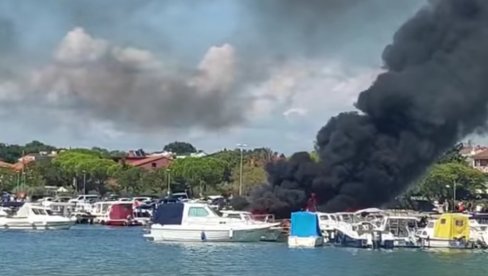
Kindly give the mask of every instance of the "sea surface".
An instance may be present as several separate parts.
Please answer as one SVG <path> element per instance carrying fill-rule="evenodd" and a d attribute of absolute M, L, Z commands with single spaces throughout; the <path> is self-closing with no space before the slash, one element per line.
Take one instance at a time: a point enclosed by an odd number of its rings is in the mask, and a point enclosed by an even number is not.
<path fill-rule="evenodd" d="M 70 230 L 62 231 L 28 232 L 0 231 L 0 276 L 39 275 L 138 275 L 142 276 L 165 275 L 303 275 L 453 275 L 457 276 L 476 275 L 488 275 L 488 252 L 482 251 L 443 250 L 429 251 L 420 249 L 383 251 L 326 247 L 313 249 L 289 249 L 285 243 L 156 243 L 147 241 L 142 237 L 143 229 L 138 227 L 128 228 L 111 228 L 103 226 L 85 225 L 78 225 Z"/>

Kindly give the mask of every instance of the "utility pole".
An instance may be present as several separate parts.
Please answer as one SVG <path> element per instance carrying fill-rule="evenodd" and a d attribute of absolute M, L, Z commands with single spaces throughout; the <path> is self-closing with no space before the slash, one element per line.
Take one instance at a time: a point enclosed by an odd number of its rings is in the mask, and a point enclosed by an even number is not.
<path fill-rule="evenodd" d="M 454 206 L 453 207 L 455 206 L 456 196 L 456 182 L 454 179 L 453 184 L 453 202 Z"/>
<path fill-rule="evenodd" d="M 83 193 L 84 195 L 87 194 L 86 191 L 86 171 L 83 171 Z"/>
<path fill-rule="evenodd" d="M 239 186 L 239 190 L 238 195 L 241 196 L 242 194 L 243 175 L 243 148 L 248 146 L 245 144 L 237 144 L 237 147 L 240 148 L 240 169 Z"/>

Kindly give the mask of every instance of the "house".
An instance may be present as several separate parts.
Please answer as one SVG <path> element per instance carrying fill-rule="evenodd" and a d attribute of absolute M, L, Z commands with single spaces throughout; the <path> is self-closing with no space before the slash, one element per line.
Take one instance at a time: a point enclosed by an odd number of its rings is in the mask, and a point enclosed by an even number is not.
<path fill-rule="evenodd" d="M 153 170 L 163 168 L 168 168 L 172 162 L 172 158 L 169 157 L 164 155 L 157 155 L 153 156 L 147 156 L 135 158 L 128 157 L 124 160 L 125 164 L 149 170 Z"/>
<path fill-rule="evenodd" d="M 55 157 L 58 153 L 54 151 L 52 152 L 45 152 L 33 153 L 27 154 L 19 158 L 18 160 L 19 161 L 14 164 L 12 164 L 12 168 L 17 171 L 22 171 L 29 164 L 33 162 L 45 159 L 49 159 Z"/>
<path fill-rule="evenodd" d="M 477 169 L 483 172 L 488 173 L 488 149 L 486 149 L 478 153 L 471 156 L 472 162 L 472 166 Z"/>
<path fill-rule="evenodd" d="M 482 152 L 488 150 L 488 147 L 479 145 L 473 146 L 469 144 L 467 145 L 463 145 L 459 152 L 462 156 L 466 158 L 466 160 L 472 167 L 476 167 L 475 164 L 473 157 Z"/>
<path fill-rule="evenodd" d="M 127 156 L 121 158 L 113 159 L 116 161 L 125 164 L 150 170 L 165 168 L 169 167 L 172 161 L 172 156 L 165 153 L 159 153 L 147 154 L 141 149 L 134 151 L 132 150 L 128 152 Z"/>

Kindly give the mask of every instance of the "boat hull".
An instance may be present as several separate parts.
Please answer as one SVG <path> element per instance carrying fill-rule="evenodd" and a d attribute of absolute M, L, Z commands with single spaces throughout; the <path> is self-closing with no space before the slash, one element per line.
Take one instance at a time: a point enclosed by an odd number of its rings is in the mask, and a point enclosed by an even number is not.
<path fill-rule="evenodd" d="M 263 236 L 261 237 L 261 241 L 274 242 L 280 241 L 280 238 L 281 240 L 283 235 L 283 231 L 281 228 L 277 228 L 277 229 L 272 228 L 268 230 L 267 230 Z"/>
<path fill-rule="evenodd" d="M 139 226 L 143 225 L 141 223 L 137 221 L 125 220 L 108 220 L 105 224 L 109 226 Z"/>
<path fill-rule="evenodd" d="M 155 241 L 197 242 L 258 242 L 261 238 L 268 230 L 267 228 L 247 229 L 215 229 L 209 228 L 195 229 L 173 228 L 158 227 L 152 226 L 149 234 L 145 235 L 145 237 Z"/>
<path fill-rule="evenodd" d="M 70 221 L 68 222 L 65 221 L 61 222 L 39 222 L 19 221 L 0 221 L 0 229 L 9 230 L 67 230 L 71 228 L 75 223 Z"/>
<path fill-rule="evenodd" d="M 474 248 L 474 244 L 472 242 L 468 242 L 461 240 L 457 240 L 435 239 L 422 239 L 421 242 L 421 246 L 425 248 L 440 248 L 461 249 L 470 249 Z"/>

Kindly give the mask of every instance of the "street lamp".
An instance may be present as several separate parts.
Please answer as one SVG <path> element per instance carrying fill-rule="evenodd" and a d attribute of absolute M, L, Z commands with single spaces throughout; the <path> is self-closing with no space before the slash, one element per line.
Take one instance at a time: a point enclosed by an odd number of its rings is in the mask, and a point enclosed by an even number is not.
<path fill-rule="evenodd" d="M 168 178 L 167 181 L 168 182 L 167 185 L 168 185 L 167 190 L 167 196 L 169 197 L 171 193 L 171 189 L 170 185 L 171 181 L 171 176 L 170 174 L 171 170 L 169 169 L 167 169 Z"/>
<path fill-rule="evenodd" d="M 452 209 L 454 212 L 456 197 L 456 181 L 453 181 L 453 205 Z M 447 185 L 444 187 L 449 188 L 450 188 L 450 185 Z"/>
<path fill-rule="evenodd" d="M 237 146 L 240 150 L 240 168 L 239 191 L 238 195 L 241 196 L 242 194 L 242 190 L 243 172 L 243 148 L 247 147 L 247 145 L 245 144 L 237 144 Z"/>

